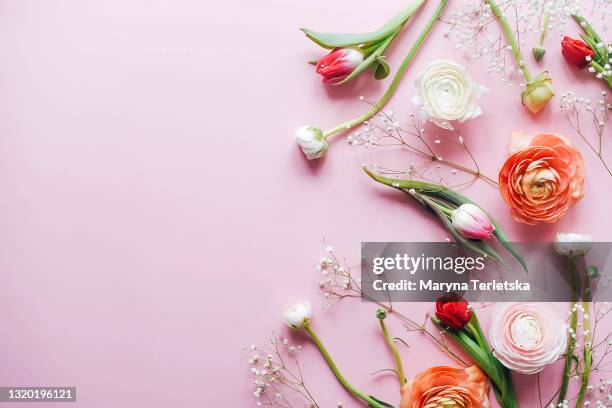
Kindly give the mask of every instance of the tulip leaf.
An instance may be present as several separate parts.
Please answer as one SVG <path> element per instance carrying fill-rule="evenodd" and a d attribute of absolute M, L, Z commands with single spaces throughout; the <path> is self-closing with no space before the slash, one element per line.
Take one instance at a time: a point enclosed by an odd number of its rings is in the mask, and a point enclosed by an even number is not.
<path fill-rule="evenodd" d="M 455 191 L 440 185 L 420 181 L 408 180 L 394 179 L 382 176 L 374 173 L 365 167 L 364 171 L 375 180 L 383 184 L 406 191 L 413 189 L 456 205 L 457 207 L 463 204 L 468 203 L 476 205 L 473 201 Z M 515 257 L 522 266 L 527 273 L 528 267 L 524 259 L 509 241 L 501 226 L 490 214 L 485 211 L 495 229 L 493 233 L 503 247 Z"/>
<path fill-rule="evenodd" d="M 605 65 L 608 60 L 608 56 L 607 52 L 604 47 L 600 48 L 595 40 L 585 35 L 580 34 L 581 38 L 588 44 L 595 54 L 596 61 L 601 65 Z"/>
<path fill-rule="evenodd" d="M 584 17 L 580 15 L 574 14 L 572 16 L 577 23 L 581 26 L 585 33 L 597 43 L 598 42 L 602 42 L 601 38 L 597 33 L 592 26 Z"/>
<path fill-rule="evenodd" d="M 374 52 L 373 52 L 352 71 L 351 74 L 341 81 L 334 85 L 341 85 L 346 83 L 353 79 L 363 71 L 371 65 L 376 62 L 379 56 L 383 53 L 399 32 L 398 30 L 383 41 Z"/>
<path fill-rule="evenodd" d="M 370 395 L 369 397 L 375 401 L 379 404 L 385 407 L 394 408 L 393 406 L 375 397 Z M 371 407 L 372 407 L 372 405 L 368 405 Z"/>
<path fill-rule="evenodd" d="M 421 6 L 426 0 L 415 0 L 388 21 L 385 25 L 375 31 L 364 33 L 323 33 L 305 28 L 301 29 L 312 41 L 324 48 L 330 49 L 355 45 L 366 44 L 373 42 L 379 41 L 391 35 L 396 31 L 400 30 L 404 24 Z"/>
<path fill-rule="evenodd" d="M 375 66 L 375 79 L 380 80 L 381 80 L 385 78 L 389 75 L 390 71 L 390 69 L 389 65 L 386 61 L 383 56 L 378 56 L 376 59 L 377 64 Z"/>

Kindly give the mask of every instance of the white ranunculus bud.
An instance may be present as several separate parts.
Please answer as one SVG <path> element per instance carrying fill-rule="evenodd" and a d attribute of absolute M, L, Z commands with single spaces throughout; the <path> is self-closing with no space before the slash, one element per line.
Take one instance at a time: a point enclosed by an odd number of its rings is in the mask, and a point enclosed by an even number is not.
<path fill-rule="evenodd" d="M 296 134 L 297 141 L 303 152 L 309 161 L 324 156 L 328 148 L 328 141 L 323 136 L 323 132 L 319 127 L 311 125 L 306 125 L 297 129 Z"/>
<path fill-rule="evenodd" d="M 561 255 L 570 256 L 584 256 L 591 248 L 592 239 L 590 235 L 584 235 L 572 233 L 557 233 L 554 243 L 555 251 Z"/>
<path fill-rule="evenodd" d="M 287 310 L 283 315 L 283 320 L 285 324 L 291 328 L 296 329 L 302 329 L 307 326 L 310 322 L 312 315 L 312 310 L 311 306 L 309 302 L 306 301 L 301 303 L 296 304 Z"/>
<path fill-rule="evenodd" d="M 484 93 L 489 92 L 487 88 L 473 81 L 466 69 L 461 65 L 449 60 L 438 60 L 430 63 L 416 82 L 417 92 L 412 100 L 415 105 L 421 108 L 422 116 L 443 128 L 453 130 L 452 120 L 462 123 L 481 114 L 483 110 L 475 103 Z"/>

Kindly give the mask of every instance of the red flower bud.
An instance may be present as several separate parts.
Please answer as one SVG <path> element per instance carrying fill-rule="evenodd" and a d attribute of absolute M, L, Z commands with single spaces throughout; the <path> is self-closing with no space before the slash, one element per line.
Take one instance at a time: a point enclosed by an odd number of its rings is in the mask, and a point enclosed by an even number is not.
<path fill-rule="evenodd" d="M 589 60 L 586 58 L 592 59 L 594 55 L 594 51 L 590 48 L 588 44 L 580 40 L 576 40 L 569 37 L 565 36 L 561 43 L 562 49 L 562 53 L 566 60 L 580 69 L 586 68 L 589 64 Z"/>
<path fill-rule="evenodd" d="M 362 52 L 354 48 L 338 48 L 319 60 L 316 66 L 316 72 L 322 76 L 323 76 L 323 83 L 328 84 L 337 84 L 351 74 L 364 60 L 364 56 Z"/>
<path fill-rule="evenodd" d="M 471 317 L 472 311 L 468 302 L 456 293 L 450 293 L 438 299 L 436 303 L 436 309 L 435 316 L 445 325 L 455 329 L 462 329 L 467 324 Z"/>

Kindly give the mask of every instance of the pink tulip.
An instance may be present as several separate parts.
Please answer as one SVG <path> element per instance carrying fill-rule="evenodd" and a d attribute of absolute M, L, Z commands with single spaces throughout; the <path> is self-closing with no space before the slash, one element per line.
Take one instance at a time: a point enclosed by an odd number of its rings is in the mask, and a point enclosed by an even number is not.
<path fill-rule="evenodd" d="M 340 82 L 351 74 L 364 60 L 364 56 L 362 52 L 354 48 L 337 48 L 330 53 L 319 60 L 316 66 L 316 72 L 323 77 L 323 83 L 332 85 Z"/>
<path fill-rule="evenodd" d="M 452 212 L 452 225 L 458 230 L 460 234 L 466 238 L 477 239 L 483 239 L 490 238 L 495 228 L 484 211 L 474 204 L 465 203 Z"/>

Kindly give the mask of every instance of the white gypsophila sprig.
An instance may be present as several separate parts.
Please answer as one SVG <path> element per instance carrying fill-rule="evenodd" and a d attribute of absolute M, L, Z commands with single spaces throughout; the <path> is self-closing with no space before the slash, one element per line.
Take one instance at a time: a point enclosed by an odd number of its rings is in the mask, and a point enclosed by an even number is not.
<path fill-rule="evenodd" d="M 565 115 L 571 126 L 593 153 L 598 157 L 610 176 L 612 176 L 612 170 L 608 164 L 607 161 L 609 155 L 604 152 L 604 137 L 609 120 L 610 112 L 612 109 L 612 101 L 606 91 L 602 91 L 599 97 L 594 101 L 588 98 L 577 96 L 573 91 L 568 91 L 561 94 L 560 109 Z"/>
<path fill-rule="evenodd" d="M 454 45 L 456 49 L 465 51 L 471 59 L 486 61 L 488 72 L 498 76 L 501 82 L 510 86 L 526 86 L 521 69 L 517 69 L 512 48 L 496 23 L 497 18 L 488 4 L 482 1 L 467 2 L 467 3 L 452 12 L 445 20 L 448 25 L 448 29 L 444 34 Z M 538 44 L 541 36 L 554 38 L 564 33 L 566 25 L 572 20 L 570 16 L 580 10 L 580 0 L 505 0 L 498 3 L 501 12 L 511 23 L 519 47 L 527 58 L 527 50 Z"/>
<path fill-rule="evenodd" d="M 316 282 L 323 295 L 326 300 L 326 308 L 331 308 L 335 302 L 350 299 L 352 298 L 366 300 L 385 310 L 389 315 L 399 319 L 404 325 L 408 333 L 424 334 L 428 338 L 438 345 L 441 350 L 453 358 L 460 364 L 467 368 L 468 364 L 448 346 L 443 333 L 430 331 L 427 326 L 430 319 L 428 315 L 424 316 L 423 322 L 419 323 L 401 312 L 397 307 L 391 304 L 391 302 L 385 303 L 370 297 L 362 291 L 361 284 L 361 278 L 355 274 L 356 267 L 350 267 L 340 262 L 332 246 L 327 246 L 325 255 L 321 257 L 314 267 L 315 271 L 320 275 Z"/>
<path fill-rule="evenodd" d="M 349 135 L 348 140 L 349 144 L 365 149 L 368 154 L 368 165 L 378 169 L 383 174 L 406 175 L 411 179 L 419 179 L 456 188 L 470 183 L 480 177 L 493 184 L 497 184 L 496 180 L 483 174 L 475 158 L 464 139 L 458 131 L 451 131 L 432 126 L 429 131 L 414 113 L 407 114 L 407 120 L 400 123 L 399 115 L 392 109 L 387 111 L 382 111 L 371 119 L 365 122 L 363 127 Z M 411 158 L 406 169 L 390 170 L 382 166 L 371 163 L 374 152 L 387 150 L 398 148 L 410 154 Z M 450 161 L 443 158 L 442 151 L 448 152 L 449 147 L 463 152 L 463 161 Z M 458 180 L 454 177 L 459 172 L 465 173 L 473 176 L 469 181 Z"/>
<path fill-rule="evenodd" d="M 291 344 L 289 339 L 278 336 L 273 333 L 268 345 L 260 346 L 253 344 L 244 350 L 248 355 L 249 369 L 254 388 L 253 393 L 256 406 L 270 406 L 282 408 L 318 408 L 319 406 L 308 388 L 303 378 L 297 354 L 301 347 Z"/>

